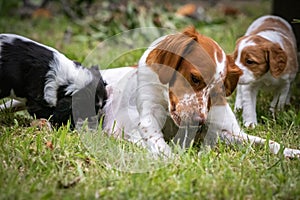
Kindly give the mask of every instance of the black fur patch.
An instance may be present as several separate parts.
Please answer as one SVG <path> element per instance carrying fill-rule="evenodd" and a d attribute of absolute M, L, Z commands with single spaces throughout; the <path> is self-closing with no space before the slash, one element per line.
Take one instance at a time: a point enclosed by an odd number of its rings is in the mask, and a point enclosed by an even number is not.
<path fill-rule="evenodd" d="M 46 103 L 43 100 L 45 77 L 46 74 L 49 70 L 49 63 L 53 58 L 53 52 L 46 48 L 29 41 L 22 41 L 21 39 L 15 38 L 12 43 L 8 43 L 2 40 L 0 59 L 0 84 L 1 88 L 0 95 L 0 99 L 9 96 L 11 89 L 13 89 L 17 97 L 25 98 L 29 100 L 33 100 L 40 103 Z M 2 39 L 0 36 L 0 42 Z"/>

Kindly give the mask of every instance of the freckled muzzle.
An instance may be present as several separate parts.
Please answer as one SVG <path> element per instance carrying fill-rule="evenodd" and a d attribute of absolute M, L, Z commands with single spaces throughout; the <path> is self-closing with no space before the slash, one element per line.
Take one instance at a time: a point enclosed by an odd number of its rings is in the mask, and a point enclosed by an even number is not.
<path fill-rule="evenodd" d="M 182 98 L 178 99 L 174 97 L 174 93 L 170 92 L 170 99 L 177 100 L 177 104 L 174 104 L 174 100 L 172 109 L 170 113 L 171 117 L 179 128 L 177 133 L 173 140 L 174 143 L 179 145 L 184 148 L 188 148 L 192 143 L 193 141 L 198 140 L 201 136 L 202 125 L 204 125 L 206 121 L 207 117 L 208 109 L 208 100 L 209 98 L 205 90 L 197 94 L 195 93 L 189 94 L 185 94 Z"/>
<path fill-rule="evenodd" d="M 202 125 L 206 122 L 208 110 L 208 100 L 209 98 L 207 90 L 203 90 L 203 91 L 197 93 L 188 94 L 184 94 L 183 97 L 179 98 L 172 92 L 170 92 L 170 113 L 172 118 L 178 127 L 183 127 L 187 126 L 192 127 L 197 127 Z"/>

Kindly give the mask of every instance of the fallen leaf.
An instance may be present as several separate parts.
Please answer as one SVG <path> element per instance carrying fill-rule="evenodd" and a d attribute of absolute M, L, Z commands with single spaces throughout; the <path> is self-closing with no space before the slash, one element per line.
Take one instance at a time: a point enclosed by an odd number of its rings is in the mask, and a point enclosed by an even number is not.
<path fill-rule="evenodd" d="M 51 141 L 47 141 L 46 144 L 47 147 L 51 150 L 55 149 L 54 148 L 53 145 Z"/>

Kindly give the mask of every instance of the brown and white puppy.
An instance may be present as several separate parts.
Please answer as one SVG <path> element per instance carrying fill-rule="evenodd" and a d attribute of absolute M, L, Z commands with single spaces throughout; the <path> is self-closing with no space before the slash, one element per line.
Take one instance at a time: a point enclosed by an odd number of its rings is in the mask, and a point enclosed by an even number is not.
<path fill-rule="evenodd" d="M 259 89 L 274 90 L 274 96 L 270 105 L 270 109 L 274 115 L 275 110 L 281 110 L 285 104 L 290 104 L 290 86 L 295 77 L 298 70 L 298 66 L 296 45 L 296 41 L 291 26 L 282 18 L 268 15 L 259 18 L 252 23 L 243 37 L 238 40 L 236 46 L 234 53 L 235 63 L 243 72 L 243 74 L 240 78 L 238 87 L 237 88 L 237 94 L 235 106 L 235 110 L 243 109 L 243 119 L 245 126 L 250 127 L 257 125 L 256 108 L 256 99 Z"/>
<path fill-rule="evenodd" d="M 108 99 L 105 107 L 104 130 L 116 137 L 122 137 L 132 142 L 137 143 L 147 148 L 151 153 L 169 156 L 172 152 L 166 141 L 181 136 L 194 139 L 196 133 L 200 132 L 199 128 L 205 124 L 207 133 L 203 141 L 209 144 L 213 144 L 218 136 L 227 142 L 241 143 L 249 141 L 253 143 L 264 144 L 265 140 L 261 138 L 245 134 L 240 128 L 232 111 L 226 100 L 226 95 L 230 95 L 236 86 L 241 72 L 234 64 L 232 59 L 224 53 L 218 44 L 211 39 L 198 33 L 192 28 L 188 28 L 184 32 L 165 36 L 154 41 L 141 58 L 137 68 L 123 68 L 100 71 L 107 83 Z M 270 141 L 269 145 L 272 152 L 277 153 L 281 147 L 278 143 Z M 299 155 L 300 151 L 285 148 L 284 155 L 289 156 Z M 187 130 L 183 135 L 178 129 Z"/>

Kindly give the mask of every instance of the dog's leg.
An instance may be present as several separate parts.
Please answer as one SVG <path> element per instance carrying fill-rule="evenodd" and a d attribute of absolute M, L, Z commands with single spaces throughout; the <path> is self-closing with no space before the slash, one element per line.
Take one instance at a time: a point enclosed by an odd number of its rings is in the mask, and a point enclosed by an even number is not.
<path fill-rule="evenodd" d="M 243 109 L 242 104 L 242 100 L 243 94 L 242 85 L 237 85 L 236 99 L 234 109 L 235 112 L 237 112 Z"/>
<path fill-rule="evenodd" d="M 276 110 L 281 111 L 279 110 L 283 110 L 283 109 L 286 104 L 286 102 L 290 103 L 290 82 L 287 82 L 279 88 L 280 89 L 275 90 L 272 102 L 271 101 L 269 110 L 271 111 L 273 118 L 275 118 L 275 114 Z"/>
<path fill-rule="evenodd" d="M 164 139 L 162 131 L 167 117 L 168 101 L 167 103 L 168 95 L 168 90 L 166 85 L 162 85 L 158 79 L 157 75 L 151 76 L 148 75 L 154 73 L 150 68 L 144 67 L 138 68 L 138 69 L 136 97 L 136 102 L 137 108 L 139 115 L 139 119 L 138 128 L 140 133 L 148 148 L 152 153 L 157 154 L 161 154 L 167 156 L 172 156 L 171 149 Z"/>
<path fill-rule="evenodd" d="M 145 77 L 144 78 L 145 82 L 138 84 L 137 79 L 137 73 L 136 69 L 133 69 L 125 75 L 125 76 L 115 83 L 109 84 L 106 88 L 108 92 L 108 99 L 104 109 L 105 110 L 104 125 L 103 130 L 113 135 L 118 138 L 123 138 L 129 141 L 148 149 L 152 153 L 156 155 L 160 155 L 171 156 L 171 149 L 165 141 L 161 130 L 166 120 L 166 109 L 160 104 L 161 100 L 165 101 L 163 97 L 161 97 L 163 89 L 162 86 L 154 87 L 157 86 Z M 104 78 L 108 75 L 104 73 Z M 167 106 L 167 102 L 164 102 L 165 106 Z M 156 91 L 157 88 L 160 91 Z"/>
<path fill-rule="evenodd" d="M 242 105 L 243 109 L 243 113 L 242 113 L 244 125 L 247 127 L 253 128 L 257 125 L 256 106 L 256 102 L 258 90 L 257 87 L 256 87 L 249 85 L 243 85 L 242 88 L 243 92 L 243 96 L 242 98 L 243 100 Z"/>
<path fill-rule="evenodd" d="M 291 89 L 289 89 L 285 102 L 285 105 L 290 105 L 291 91 Z"/>
<path fill-rule="evenodd" d="M 274 94 L 272 101 L 271 101 L 269 110 L 271 111 L 273 119 L 274 117 L 275 119 L 275 115 L 276 105 L 277 105 L 280 93 L 279 93 L 277 90 Z"/>
<path fill-rule="evenodd" d="M 20 110 L 25 110 L 26 108 L 26 103 L 18 100 L 12 99 L 0 105 L 0 110 L 12 110 L 13 112 L 22 111 Z"/>
<path fill-rule="evenodd" d="M 249 135 L 245 133 L 241 130 L 235 117 L 232 111 L 228 105 L 224 106 L 213 106 L 209 114 L 208 135 L 212 135 L 214 134 L 220 137 L 224 141 L 229 144 L 243 144 L 249 142 L 252 146 L 252 144 L 261 145 L 265 145 L 268 140 L 255 136 Z M 275 141 L 269 140 L 268 145 L 271 153 L 276 154 L 280 151 L 281 145 Z M 285 157 L 300 157 L 300 150 L 285 148 L 283 152 Z"/>
<path fill-rule="evenodd" d="M 268 141 L 268 146 L 271 153 L 275 154 L 279 154 L 278 153 L 281 147 L 283 147 L 283 146 L 276 142 L 271 140 L 267 141 L 266 139 L 260 138 L 260 137 L 247 134 L 242 131 L 240 133 L 236 133 L 225 130 L 224 129 L 221 133 L 222 137 L 221 138 L 228 143 L 232 144 L 233 143 L 244 144 L 242 143 L 249 142 L 252 146 L 253 144 L 258 145 L 265 145 Z M 291 158 L 295 157 L 300 158 L 300 150 L 288 148 L 284 148 L 283 153 L 284 156 L 287 157 Z"/>
<path fill-rule="evenodd" d="M 241 130 L 239 125 L 231 109 L 228 104 L 224 105 L 216 105 L 212 106 L 208 114 L 207 123 L 207 133 L 204 139 L 204 144 L 207 145 L 213 146 L 217 143 L 218 136 L 220 136 L 222 140 L 223 138 L 221 134 L 223 130 L 227 130 L 231 132 L 239 133 Z"/>

